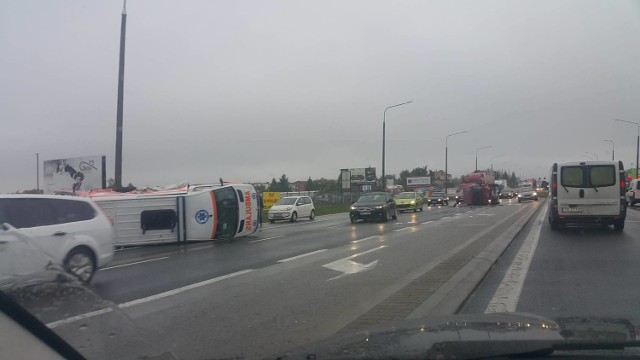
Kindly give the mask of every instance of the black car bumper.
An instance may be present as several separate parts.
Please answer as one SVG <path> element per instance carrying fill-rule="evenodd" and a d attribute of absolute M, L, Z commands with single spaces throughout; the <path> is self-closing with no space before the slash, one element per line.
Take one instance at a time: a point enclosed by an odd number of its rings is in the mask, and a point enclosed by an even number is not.
<path fill-rule="evenodd" d="M 364 211 L 354 210 L 350 211 L 350 218 L 356 220 L 372 220 L 385 219 L 386 213 L 386 209 L 374 209 L 370 211 Z"/>

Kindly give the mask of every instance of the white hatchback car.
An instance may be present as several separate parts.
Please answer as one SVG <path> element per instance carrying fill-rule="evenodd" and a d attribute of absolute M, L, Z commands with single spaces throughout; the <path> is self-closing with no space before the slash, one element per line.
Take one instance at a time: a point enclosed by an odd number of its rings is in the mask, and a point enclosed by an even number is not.
<path fill-rule="evenodd" d="M 0 195 L 0 278 L 4 278 L 28 275 L 45 270 L 50 264 L 63 266 L 65 270 L 74 275 L 81 281 L 86 283 L 90 281 L 96 270 L 108 264 L 114 257 L 112 224 L 105 214 L 89 199 L 69 196 L 45 195 Z"/>
<path fill-rule="evenodd" d="M 273 206 L 269 209 L 268 216 L 270 223 L 273 223 L 277 220 L 289 220 L 290 222 L 294 222 L 301 217 L 307 217 L 312 221 L 315 217 L 315 208 L 312 199 L 307 196 L 292 196 L 282 198 Z"/>

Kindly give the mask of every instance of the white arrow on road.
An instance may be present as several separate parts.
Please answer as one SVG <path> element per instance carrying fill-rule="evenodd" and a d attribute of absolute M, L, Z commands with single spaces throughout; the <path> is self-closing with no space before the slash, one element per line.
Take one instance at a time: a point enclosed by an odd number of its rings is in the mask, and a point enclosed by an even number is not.
<path fill-rule="evenodd" d="M 382 246 L 352 255 L 346 258 L 340 259 L 322 266 L 324 267 L 343 273 L 326 281 L 328 281 L 337 279 L 347 275 L 353 274 L 373 269 L 378 264 L 378 260 L 373 261 L 368 264 L 363 264 L 356 262 L 351 259 L 364 254 L 379 250 L 386 246 Z"/>

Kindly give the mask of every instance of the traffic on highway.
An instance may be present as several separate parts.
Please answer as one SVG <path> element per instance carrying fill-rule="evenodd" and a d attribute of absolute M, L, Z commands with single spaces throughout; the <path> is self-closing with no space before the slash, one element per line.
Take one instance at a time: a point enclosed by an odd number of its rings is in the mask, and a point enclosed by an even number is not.
<path fill-rule="evenodd" d="M 640 255 L 640 122 L 636 122 L 640 61 L 638 4 L 633 1 L 607 2 L 603 0 L 440 2 L 435 1 L 265 2 L 176 2 L 141 0 L 135 2 L 9 1 L 0 4 L 0 43 L 5 50 L 0 116 L 3 120 L 0 184 L 0 359 L 339 359 L 640 358 L 640 282 L 634 271 Z"/>

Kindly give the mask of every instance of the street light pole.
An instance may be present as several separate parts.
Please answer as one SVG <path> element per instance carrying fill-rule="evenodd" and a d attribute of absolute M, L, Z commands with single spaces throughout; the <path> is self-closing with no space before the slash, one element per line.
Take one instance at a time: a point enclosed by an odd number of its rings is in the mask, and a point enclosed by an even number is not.
<path fill-rule="evenodd" d="M 124 85 L 125 50 L 126 28 L 126 0 L 124 2 L 121 20 L 120 48 L 119 63 L 118 88 L 117 102 L 116 137 L 116 143 L 114 184 L 114 188 L 118 189 L 122 187 L 122 157 L 123 135 L 123 107 Z"/>
<path fill-rule="evenodd" d="M 448 186 L 448 139 L 449 137 L 465 133 L 467 133 L 467 131 L 463 131 L 459 132 L 447 135 L 445 139 L 445 181 L 444 185 L 445 193 L 447 192 Z"/>
<path fill-rule="evenodd" d="M 596 160 L 599 160 L 598 155 L 595 153 L 590 152 L 586 152 L 584 153 L 589 154 L 595 156 Z"/>
<path fill-rule="evenodd" d="M 503 154 L 500 155 L 492 156 L 490 161 L 491 165 L 491 171 L 493 174 L 493 159 L 500 157 L 502 157 L 505 155 Z"/>
<path fill-rule="evenodd" d="M 382 181 L 383 191 L 386 191 L 385 165 L 385 144 L 386 122 L 386 112 L 388 109 L 411 103 L 414 101 L 408 101 L 406 102 L 390 106 L 386 108 L 385 109 L 383 115 L 383 129 L 382 150 Z"/>
<path fill-rule="evenodd" d="M 36 153 L 36 164 L 37 180 L 37 184 L 36 188 L 38 194 L 39 192 L 39 153 Z"/>
<path fill-rule="evenodd" d="M 612 160 L 615 160 L 615 144 L 613 140 L 609 140 L 606 139 L 602 141 L 609 142 L 610 142 L 612 146 Z"/>
<path fill-rule="evenodd" d="M 501 169 L 501 173 L 504 173 L 504 165 L 507 164 L 514 162 L 512 161 L 504 161 L 506 162 L 502 162 Z"/>
<path fill-rule="evenodd" d="M 477 173 L 478 169 L 478 150 L 486 149 L 494 147 L 492 146 L 486 146 L 484 147 L 476 148 L 475 161 L 475 170 Z"/>
<path fill-rule="evenodd" d="M 640 152 L 640 124 L 636 122 L 629 121 L 621 119 L 615 119 L 615 121 L 619 121 L 634 124 L 637 126 L 637 140 L 636 159 L 636 178 L 638 178 L 638 170 L 639 164 L 638 164 Z"/>

